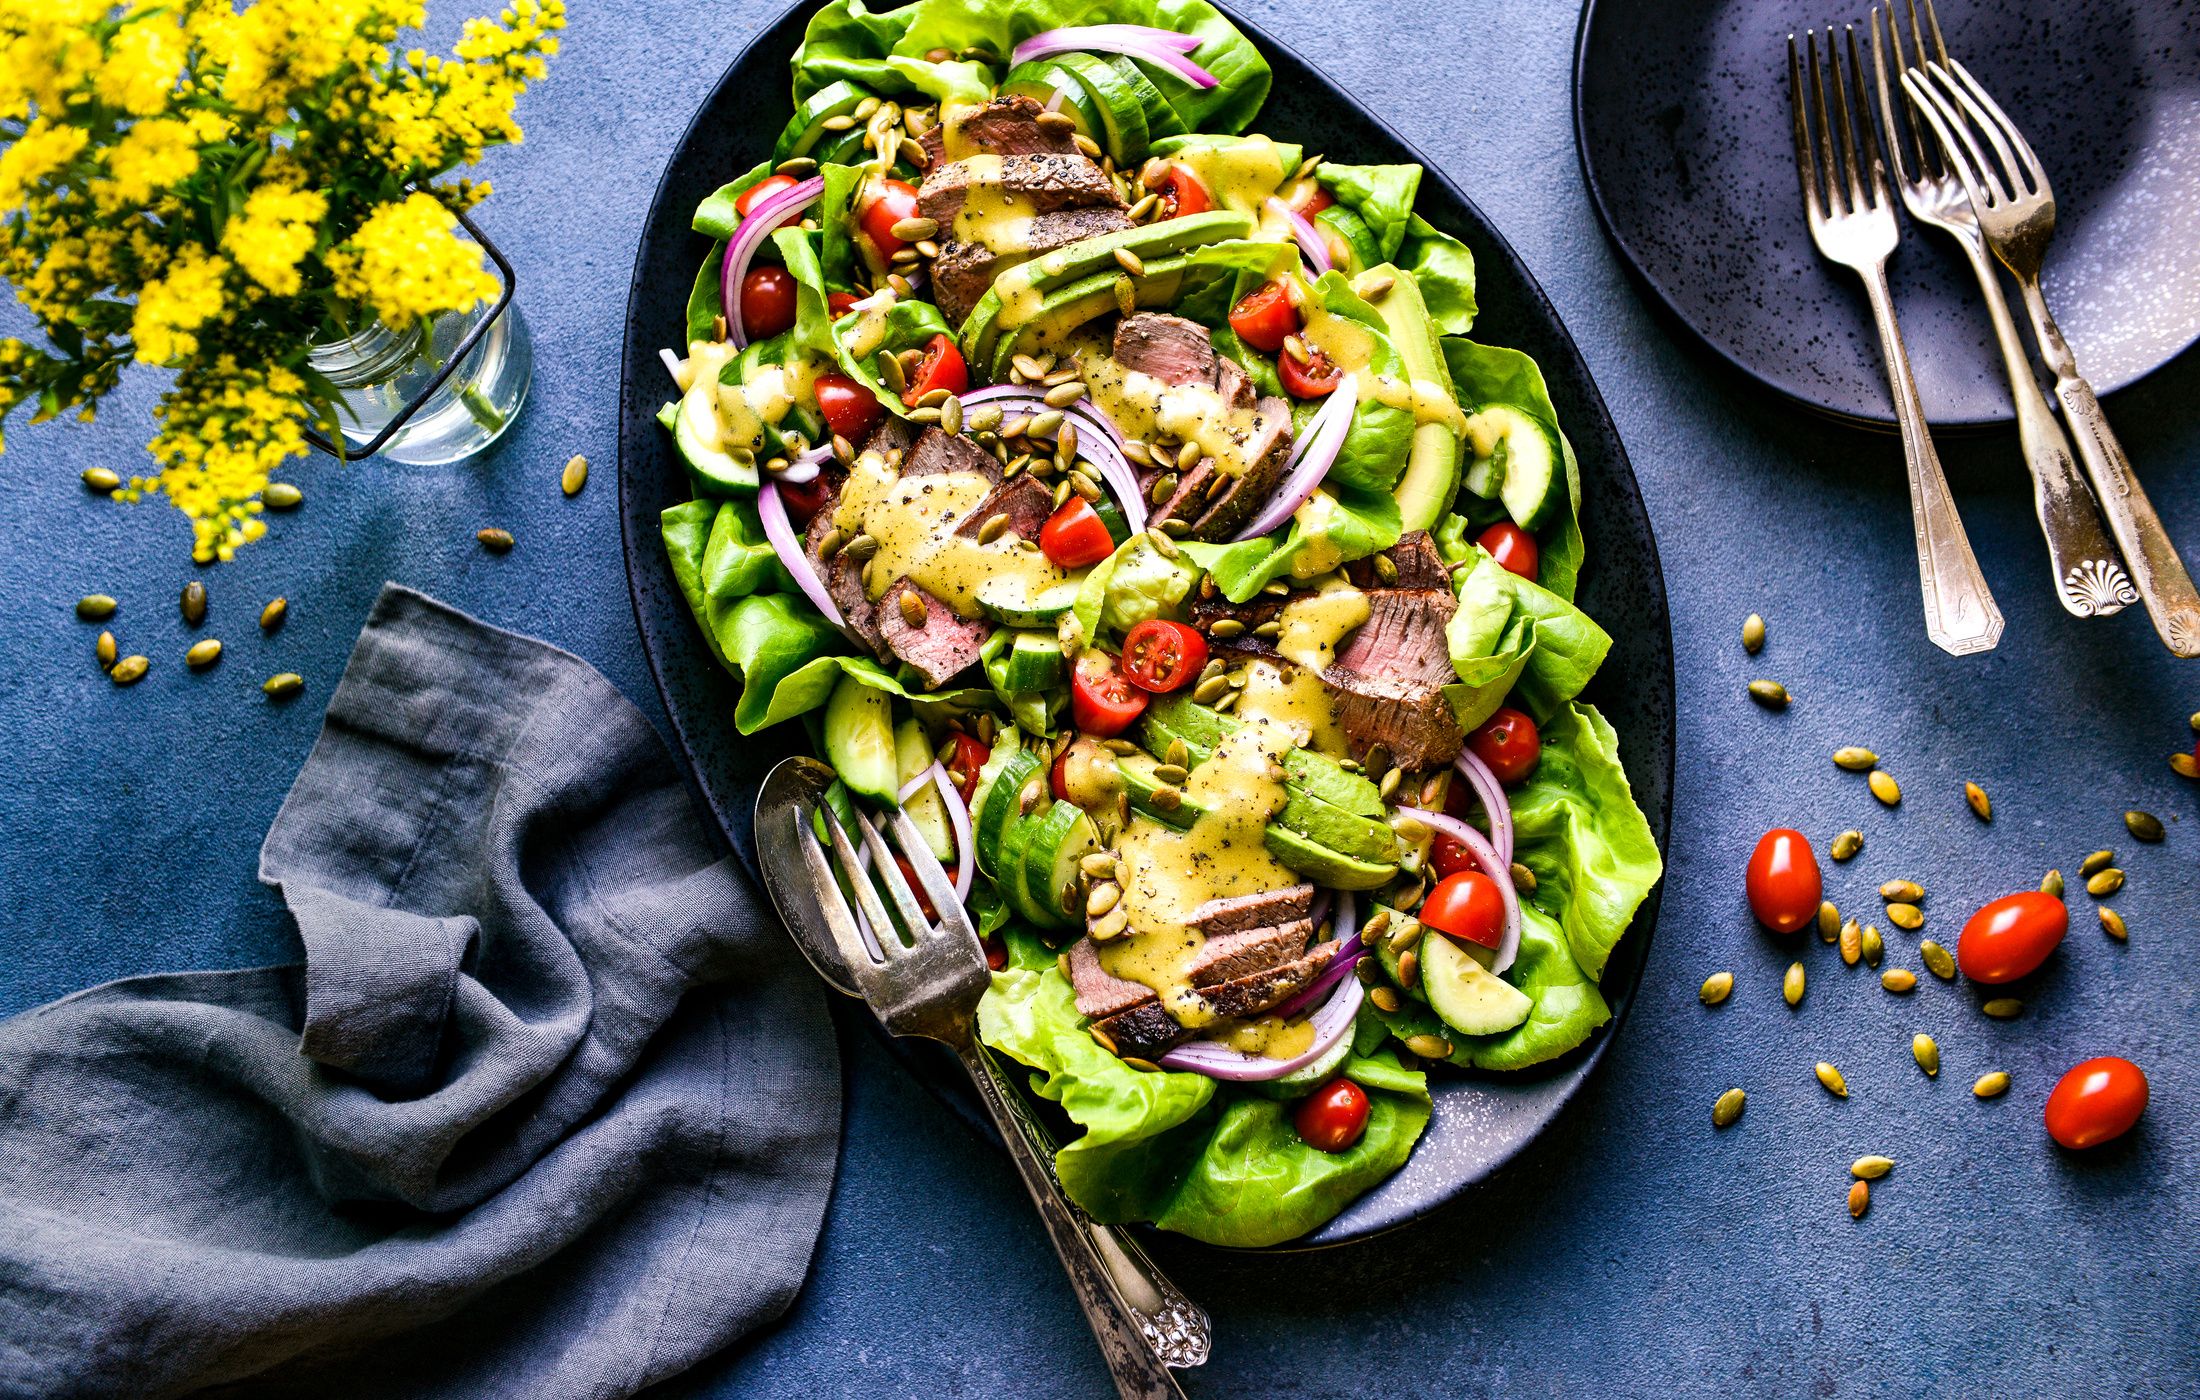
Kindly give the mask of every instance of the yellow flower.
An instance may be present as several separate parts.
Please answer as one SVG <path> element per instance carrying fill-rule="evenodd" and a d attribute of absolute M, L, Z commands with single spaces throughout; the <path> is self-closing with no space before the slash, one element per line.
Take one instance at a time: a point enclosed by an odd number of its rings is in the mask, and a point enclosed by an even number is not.
<path fill-rule="evenodd" d="M 41 115 L 0 157 L 0 210 L 12 209 L 21 203 L 30 188 L 68 165 L 85 147 L 89 135 L 79 127 L 54 124 Z"/>
<path fill-rule="evenodd" d="M 469 308 L 496 294 L 498 283 L 483 267 L 480 247 L 456 237 L 456 217 L 432 196 L 416 192 L 399 203 L 381 205 L 350 239 L 327 258 L 339 295 L 368 305 L 392 327 L 404 328 L 429 315 Z"/>
<path fill-rule="evenodd" d="M 197 169 L 200 159 L 198 138 L 190 122 L 164 118 L 141 120 L 128 130 L 108 154 L 108 178 L 93 182 L 93 195 L 110 208 L 140 204 L 157 192 L 185 179 Z"/>
<path fill-rule="evenodd" d="M 187 367 L 154 412 L 162 428 L 150 449 L 163 468 L 157 478 L 132 480 L 131 492 L 162 492 L 193 521 L 195 559 L 202 563 L 231 559 L 236 548 L 264 534 L 259 497 L 273 470 L 288 458 L 305 454 L 300 400 L 306 386 L 297 374 L 277 364 L 244 369 L 232 355 Z"/>
<path fill-rule="evenodd" d="M 135 116 L 149 116 L 161 112 L 169 102 L 186 55 L 182 30 L 173 16 L 155 13 L 123 22 L 108 44 L 105 57 L 96 74 L 93 85 L 101 99 Z"/>
<path fill-rule="evenodd" d="M 139 359 L 161 364 L 174 363 L 196 353 L 199 341 L 193 332 L 222 310 L 224 299 L 222 283 L 230 264 L 191 245 L 182 249 L 161 279 L 149 283 L 141 290 L 131 329 Z"/>
<path fill-rule="evenodd" d="M 245 273 L 269 291 L 285 297 L 299 292 L 302 282 L 298 265 L 315 243 L 320 222 L 327 210 L 327 199 L 318 193 L 281 186 L 261 186 L 248 197 L 242 215 L 228 223 L 221 244 Z"/>

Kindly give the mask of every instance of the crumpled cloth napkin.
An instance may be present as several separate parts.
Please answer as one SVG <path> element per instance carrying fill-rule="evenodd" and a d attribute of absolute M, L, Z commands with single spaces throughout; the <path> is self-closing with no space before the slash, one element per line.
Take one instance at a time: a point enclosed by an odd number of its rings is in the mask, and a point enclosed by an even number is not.
<path fill-rule="evenodd" d="M 686 1367 L 779 1315 L 802 1284 L 831 1187 L 840 1121 L 839 1061 L 819 984 L 704 827 L 652 726 L 586 662 L 388 585 L 361 635 L 317 743 L 263 845 L 260 876 L 282 892 L 305 946 L 303 965 L 138 977 L 98 987 L 0 1023 L 0 1395 L 47 1397 L 181 1394 L 507 1397 L 624 1396 Z"/>

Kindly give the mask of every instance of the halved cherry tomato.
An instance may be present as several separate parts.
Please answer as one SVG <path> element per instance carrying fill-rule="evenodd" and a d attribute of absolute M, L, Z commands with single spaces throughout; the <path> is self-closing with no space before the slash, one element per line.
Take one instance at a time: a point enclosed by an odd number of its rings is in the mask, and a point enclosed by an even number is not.
<path fill-rule="evenodd" d="M 1314 1148 L 1325 1153 L 1343 1152 L 1359 1141 L 1365 1130 L 1372 1106 L 1364 1090 L 1351 1080 L 1340 1077 L 1323 1085 L 1301 1102 L 1294 1114 L 1294 1126 L 1301 1139 Z"/>
<path fill-rule="evenodd" d="M 894 860 L 901 874 L 915 896 L 922 912 L 927 919 L 937 919 L 937 912 L 931 899 L 920 882 L 910 862 L 903 856 L 896 854 Z"/>
<path fill-rule="evenodd" d="M 1478 542 L 1501 567 L 1532 582 L 1536 580 L 1539 566 L 1539 548 L 1533 536 L 1511 521 L 1503 521 L 1489 526 L 1478 538 Z"/>
<path fill-rule="evenodd" d="M 1008 957 L 1005 947 L 997 935 L 988 934 L 981 939 L 981 945 L 990 971 L 1001 971 L 1007 967 Z"/>
<path fill-rule="evenodd" d="M 1452 837 L 1437 833 L 1431 844 L 1429 862 L 1440 878 L 1463 872 L 1479 871 L 1480 867 L 1464 844 Z"/>
<path fill-rule="evenodd" d="M 1282 282 L 1270 282 L 1241 298 L 1229 312 L 1229 326 L 1244 344 L 1274 355 L 1281 350 L 1287 338 L 1301 331 L 1302 320 Z"/>
<path fill-rule="evenodd" d="M 1535 722 L 1526 714 L 1510 707 L 1501 707 L 1467 738 L 1467 745 L 1492 771 L 1501 783 L 1511 784 L 1524 780 L 1534 772 L 1540 757 L 1540 734 Z M 1466 788 L 1466 784 L 1454 782 L 1454 789 Z"/>
<path fill-rule="evenodd" d="M 859 215 L 859 227 L 873 246 L 882 265 L 907 244 L 891 232 L 896 223 L 919 215 L 918 190 L 906 182 L 888 178 L 871 186 Z"/>
<path fill-rule="evenodd" d="M 940 389 L 959 396 L 969 388 L 969 376 L 965 362 L 953 339 L 944 333 L 935 333 L 924 348 L 923 356 L 915 370 L 908 373 L 903 399 L 906 405 L 913 407 L 927 394 Z"/>
<path fill-rule="evenodd" d="M 1302 363 L 1287 351 L 1278 356 L 1278 372 L 1283 386 L 1294 397 L 1304 399 L 1323 397 L 1334 391 L 1343 378 L 1343 372 L 1320 351 L 1310 349 L 1311 359 Z"/>
<path fill-rule="evenodd" d="M 1962 973 L 1973 981 L 1991 984 L 2010 982 L 2035 971 L 2053 952 L 2068 931 L 2068 910 L 2062 900 L 2035 889 L 2004 896 L 1985 905 L 1966 922 L 1958 939 L 1957 960 Z"/>
<path fill-rule="evenodd" d="M 1321 210 L 1329 207 L 1335 203 L 1333 196 L 1316 181 L 1306 179 L 1292 196 L 1290 204 L 1294 211 L 1311 221 Z"/>
<path fill-rule="evenodd" d="M 1823 894 L 1822 878 L 1811 843 L 1798 830 L 1778 828 L 1768 831 L 1757 844 L 1744 872 L 1746 893 L 1753 915 L 1766 927 L 1780 934 L 1794 933 L 1816 918 Z"/>
<path fill-rule="evenodd" d="M 796 281 L 785 268 L 767 265 L 753 267 L 743 276 L 740 305 L 743 327 L 750 340 L 757 340 L 776 335 L 792 327 L 796 318 Z"/>
<path fill-rule="evenodd" d="M 1108 557 L 1116 548 L 1104 522 L 1090 504 L 1081 497 L 1073 495 L 1042 525 L 1039 544 L 1046 557 L 1061 568 L 1072 569 L 1088 566 Z"/>
<path fill-rule="evenodd" d="M 1179 163 L 1169 163 L 1158 184 L 1148 183 L 1148 190 L 1160 195 L 1163 211 L 1160 216 L 1163 220 L 1206 212 L 1214 206 L 1205 186 L 1189 168 Z"/>
<path fill-rule="evenodd" d="M 835 291 L 827 293 L 827 299 L 830 316 L 836 320 L 845 315 L 857 305 L 860 299 L 852 292 Z"/>
<path fill-rule="evenodd" d="M 952 736 L 954 753 L 945 765 L 946 771 L 966 804 L 973 798 L 981 769 L 990 757 L 991 749 L 970 735 L 957 731 Z"/>
<path fill-rule="evenodd" d="M 734 207 L 739 217 L 746 218 L 756 204 L 782 190 L 792 187 L 799 182 L 789 175 L 774 174 L 766 177 L 736 197 Z"/>
<path fill-rule="evenodd" d="M 1445 875 L 1432 890 L 1417 915 L 1421 923 L 1463 941 L 1492 949 L 1502 945 L 1505 920 L 1504 898 L 1493 880 L 1477 869 Z"/>
<path fill-rule="evenodd" d="M 1204 636 L 1198 630 L 1178 622 L 1159 618 L 1140 621 L 1125 636 L 1121 665 L 1131 681 L 1147 691 L 1162 693 L 1178 689 L 1194 680 L 1207 663 L 1208 649 Z"/>
<path fill-rule="evenodd" d="M 872 429 L 884 415 L 885 409 L 869 389 L 845 375 L 827 373 L 818 375 L 814 383 L 814 392 L 819 410 L 831 432 L 859 448 Z"/>
<path fill-rule="evenodd" d="M 2044 1110 L 2045 1124 L 2052 1138 L 2064 1148 L 2078 1150 L 2093 1147 L 2120 1137 L 2136 1124 L 2149 1100 L 2149 1083 L 2143 1071 L 2130 1061 L 2109 1055 L 2081 1062 L 2063 1076 L 2048 1097 Z"/>
<path fill-rule="evenodd" d="M 1056 800 L 1074 803 L 1068 776 L 1068 767 L 1070 759 L 1070 746 L 1065 746 L 1060 754 L 1056 756 L 1050 770 L 1050 790 Z"/>
<path fill-rule="evenodd" d="M 1073 671 L 1071 689 L 1073 719 L 1078 729 L 1102 737 L 1114 737 L 1129 727 L 1147 709 L 1148 695 L 1125 679 L 1113 656 L 1090 646 L 1080 653 Z"/>
<path fill-rule="evenodd" d="M 793 522 L 800 528 L 806 529 L 811 520 L 824 505 L 827 498 L 829 484 L 822 473 L 805 483 L 795 484 L 779 481 L 777 487 L 781 500 Z"/>

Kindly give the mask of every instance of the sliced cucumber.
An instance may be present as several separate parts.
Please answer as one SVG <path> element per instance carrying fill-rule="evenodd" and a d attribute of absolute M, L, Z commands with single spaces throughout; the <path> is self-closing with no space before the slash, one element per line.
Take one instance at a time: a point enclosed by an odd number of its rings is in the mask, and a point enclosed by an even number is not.
<path fill-rule="evenodd" d="M 1098 110 L 1102 130 L 1094 136 L 1119 167 L 1127 168 L 1146 157 L 1150 139 L 1146 106 L 1141 85 L 1159 98 L 1158 90 L 1132 67 L 1135 84 L 1106 57 L 1082 52 L 1060 54 L 1055 61 L 1082 83 Z"/>
<path fill-rule="evenodd" d="M 1500 498 L 1514 521 L 1524 529 L 1533 530 L 1550 521 L 1565 496 L 1564 474 L 1560 467 L 1561 451 L 1554 429 L 1519 408 L 1496 403 L 1482 407 L 1466 419 L 1467 440 L 1474 454 L 1465 484 L 1479 496 Z"/>
<path fill-rule="evenodd" d="M 999 879 L 1003 868 L 999 856 L 1008 833 L 1020 813 L 1022 790 L 1040 766 L 1040 757 L 1030 749 L 1018 748 L 1011 752 L 988 784 L 983 776 L 975 807 L 974 833 L 975 855 L 980 868 L 990 877 Z"/>
<path fill-rule="evenodd" d="M 926 784 L 905 803 L 904 809 L 924 837 L 927 846 L 941 862 L 951 862 L 955 854 L 953 838 L 942 797 L 934 785 Z M 937 759 L 920 723 L 913 717 L 901 721 L 894 730 L 900 783 L 906 784 L 933 764 Z"/>
<path fill-rule="evenodd" d="M 854 84 L 843 80 L 833 82 L 815 92 L 801 103 L 780 134 L 773 152 L 773 163 L 811 154 L 822 138 L 829 134 L 821 123 L 837 116 L 849 116 L 870 94 Z"/>
<path fill-rule="evenodd" d="M 1149 143 L 1188 133 L 1190 129 L 1159 88 L 1132 58 L 1124 55 L 1109 55 L 1106 60 L 1140 104 L 1144 117 Z"/>
<path fill-rule="evenodd" d="M 1525 994 L 1489 971 L 1452 939 L 1432 930 L 1421 939 L 1420 978 L 1427 1002 L 1447 1026 L 1465 1035 L 1491 1035 L 1511 1030 L 1525 1022 L 1534 1004 Z"/>
<path fill-rule="evenodd" d="M 853 791 L 892 804 L 899 786 L 899 770 L 888 695 L 844 673 L 828 700 L 823 723 L 823 740 L 827 758 L 844 783 Z"/>
<path fill-rule="evenodd" d="M 977 591 L 977 603 L 988 616 L 1011 627 L 1024 628 L 1053 627 L 1060 617 L 1075 605 L 1081 585 L 1079 581 L 1066 581 L 1052 585 L 1034 594 L 1029 591 L 1024 580 L 1010 575 L 995 575 L 982 580 Z M 1014 689 L 1035 688 L 1018 686 Z"/>
<path fill-rule="evenodd" d="M 746 467 L 716 445 L 715 412 L 712 386 L 706 381 L 700 381 L 682 397 L 672 425 L 675 445 L 702 488 L 720 494 L 756 492 L 759 484 L 758 473 L 753 463 Z"/>
<path fill-rule="evenodd" d="M 1023 846 L 1023 888 L 1029 902 L 1049 916 L 1043 921 L 1059 927 L 1070 922 L 1080 875 L 1079 862 L 1098 850 L 1097 835 L 1090 818 L 1081 808 L 1057 799 L 1043 816 L 1025 819 L 1036 824 Z"/>
<path fill-rule="evenodd" d="M 1014 634 L 1006 663 L 1005 680 L 1008 690 L 1021 693 L 1049 690 L 1061 683 L 1065 672 L 1065 663 L 1061 642 L 1053 632 L 1019 631 Z"/>
<path fill-rule="evenodd" d="M 1009 906 L 1018 916 L 1043 929 L 1062 927 L 1065 922 L 1060 913 L 1048 907 L 1029 886 L 1030 850 L 1052 810 L 1041 808 L 1013 820 L 1005 833 L 997 859 L 998 873 L 996 882 Z"/>
<path fill-rule="evenodd" d="M 1327 1082 L 1350 1055 L 1353 1047 L 1353 1036 L 1348 1033 L 1340 1036 L 1330 1049 L 1301 1069 L 1272 1080 L 1251 1082 L 1242 1086 L 1265 1097 L 1288 1099 L 1298 1097 Z"/>

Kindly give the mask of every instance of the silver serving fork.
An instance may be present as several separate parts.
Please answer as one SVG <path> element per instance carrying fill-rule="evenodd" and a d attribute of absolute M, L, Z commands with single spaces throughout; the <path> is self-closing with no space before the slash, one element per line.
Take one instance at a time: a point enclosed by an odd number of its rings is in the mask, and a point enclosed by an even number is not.
<path fill-rule="evenodd" d="M 836 776 L 825 764 L 797 755 L 773 767 L 759 793 L 754 831 L 766 885 L 797 943 L 828 984 L 864 1000 L 892 1034 L 939 1040 L 960 1058 L 1036 1206 L 1124 1400 L 1182 1400 L 1169 1368 L 1204 1363 L 1210 1347 L 1210 1320 L 1158 1269 L 1133 1236 L 1094 1222 L 1064 1196 L 1052 1166 L 1052 1143 L 975 1035 L 975 1011 L 989 979 L 984 952 L 948 877 L 905 812 L 895 811 L 885 823 L 939 917 L 936 925 L 923 914 L 918 896 L 896 866 L 895 852 L 866 813 L 856 812 L 854 838 L 821 799 Z M 820 818 L 829 838 L 830 856 L 812 825 Z M 874 884 L 874 874 L 895 906 L 891 915 Z M 871 860 L 869 874 L 858 854 L 858 841 Z"/>
<path fill-rule="evenodd" d="M 1957 656 L 1990 650 L 1997 644 L 2005 625 L 1969 544 L 1932 443 L 1892 304 L 1885 267 L 1900 234 L 1864 93 L 1855 35 L 1851 26 L 1846 33 L 1850 70 L 1844 75 L 1833 34 L 1827 31 L 1828 80 L 1820 63 L 1816 31 L 1806 32 L 1810 86 L 1806 97 L 1803 65 L 1794 35 L 1788 37 L 1788 66 L 1798 171 L 1810 232 L 1821 255 L 1856 272 L 1863 281 L 1878 330 L 1901 431 L 1913 516 L 1913 531 L 1929 637 L 1944 650 Z M 1816 105 L 1815 139 L 1807 108 Z M 1850 101 L 1861 121 L 1851 124 Z"/>
<path fill-rule="evenodd" d="M 2056 378 L 2056 393 L 2137 590 L 2161 638 L 2174 654 L 2200 656 L 2200 594 L 2170 541 L 2045 302 L 2040 283 L 2041 264 L 2055 224 L 2056 205 L 2044 168 L 2014 123 L 1964 66 L 1940 49 L 1937 59 L 1920 51 L 1916 63 L 1903 68 L 1902 85 L 1933 130 L 1939 147 L 1967 191 L 1986 243 L 2019 284 L 2042 358 Z"/>
<path fill-rule="evenodd" d="M 2080 617 L 2114 614 L 2138 597 L 2104 528 L 2097 502 L 2078 467 L 2070 445 L 2036 380 L 2032 360 L 2019 336 L 1967 190 L 1930 135 L 1923 130 L 1906 93 L 1898 103 L 1888 77 L 1886 49 L 1891 47 L 1896 75 L 1909 65 L 1891 0 L 1885 15 L 1875 5 L 1870 20 L 1874 78 L 1894 181 L 1911 216 L 1949 233 L 1961 248 L 1976 277 L 2004 363 L 2022 446 L 2033 481 L 2036 514 L 2045 538 L 2058 596 L 2067 612 Z M 1906 0 L 1908 25 L 1916 53 L 1927 53 L 1915 0 Z M 1947 62 L 1946 50 L 1930 0 L 1925 4 L 1934 50 Z"/>

